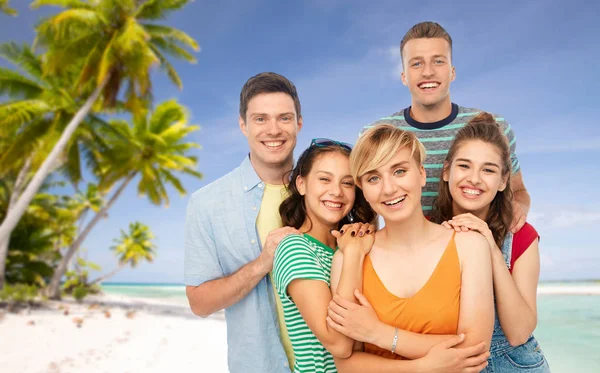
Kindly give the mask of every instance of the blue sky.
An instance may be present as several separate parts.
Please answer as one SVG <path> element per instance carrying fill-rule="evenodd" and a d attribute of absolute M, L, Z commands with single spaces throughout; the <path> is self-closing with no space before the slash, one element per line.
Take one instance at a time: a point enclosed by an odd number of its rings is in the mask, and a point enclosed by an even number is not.
<path fill-rule="evenodd" d="M 452 35 L 454 43 L 453 61 L 458 75 L 451 89 L 452 102 L 504 115 L 517 134 L 517 146 L 526 185 L 532 197 L 530 220 L 541 234 L 542 280 L 600 278 L 600 246 L 591 231 L 600 223 L 600 204 L 595 190 L 599 181 L 600 141 L 599 113 L 595 85 L 600 82 L 600 48 L 598 43 L 600 4 L 587 1 L 507 1 L 488 4 L 479 1 L 433 2 L 311 0 L 298 2 L 224 0 L 216 2 L 198 0 L 167 20 L 168 24 L 181 28 L 197 39 L 201 46 L 197 64 L 174 63 L 184 82 L 184 91 L 179 91 L 160 74 L 155 75 L 154 85 L 157 102 L 174 97 L 191 109 L 192 123 L 201 125 L 201 130 L 191 135 L 191 140 L 201 144 L 199 170 L 205 174 L 201 181 L 183 177 L 184 185 L 190 193 L 212 181 L 239 165 L 247 151 L 247 144 L 236 123 L 240 88 L 249 77 L 261 71 L 273 71 L 283 74 L 296 84 L 301 99 L 304 122 L 296 153 L 305 148 L 312 137 L 327 137 L 352 142 L 363 125 L 398 111 L 411 103 L 409 93 L 399 80 L 399 41 L 412 24 L 426 20 L 439 21 Z M 158 254 L 154 264 L 143 264 L 134 270 L 124 270 L 112 281 L 181 282 L 183 267 L 184 217 L 188 196 L 179 197 L 173 190 L 169 208 L 154 206 L 138 195 L 132 184 L 84 244 L 88 258 L 100 264 L 106 272 L 117 264 L 108 247 L 128 223 L 137 220 L 149 225 L 157 237 Z M 0 41 L 31 41 L 36 20 L 48 11 L 28 11 L 26 0 L 13 0 L 11 4 L 21 12 L 18 18 L 0 17 Z"/>

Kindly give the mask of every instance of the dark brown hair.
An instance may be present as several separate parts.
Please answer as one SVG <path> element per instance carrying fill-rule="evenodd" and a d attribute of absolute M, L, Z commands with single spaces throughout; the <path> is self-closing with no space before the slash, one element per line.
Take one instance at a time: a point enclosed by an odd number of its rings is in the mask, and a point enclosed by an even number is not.
<path fill-rule="evenodd" d="M 291 172 L 289 183 L 287 187 L 289 195 L 281 204 L 279 210 L 283 225 L 293 227 L 299 229 L 304 223 L 306 219 L 310 219 L 307 214 L 304 196 L 300 194 L 296 185 L 296 180 L 298 176 L 305 177 L 309 174 L 316 160 L 321 156 L 334 152 L 338 152 L 346 156 L 350 157 L 350 151 L 338 145 L 322 146 L 310 146 L 302 153 L 297 162 L 296 166 Z M 368 223 L 373 221 L 376 215 L 366 200 L 361 190 L 355 184 L 355 200 L 351 212 L 354 222 Z M 352 222 L 346 215 L 338 225 L 338 229 L 344 225 Z"/>
<path fill-rule="evenodd" d="M 276 93 L 281 92 L 289 95 L 294 102 L 297 118 L 297 119 L 301 118 L 301 107 L 296 88 L 293 83 L 283 76 L 272 72 L 262 72 L 248 79 L 241 90 L 240 97 L 239 115 L 245 122 L 249 101 L 257 95 L 265 93 Z"/>
<path fill-rule="evenodd" d="M 426 22 L 422 22 L 415 25 L 407 32 L 401 41 L 400 47 L 401 59 L 403 58 L 403 49 L 407 42 L 413 39 L 426 38 L 441 38 L 445 40 L 449 43 L 451 55 L 452 55 L 452 38 L 444 28 L 439 24 L 435 22 L 428 21 Z"/>
<path fill-rule="evenodd" d="M 512 202 L 513 195 L 510 186 L 511 167 L 510 148 L 506 137 L 491 114 L 482 112 L 467 123 L 457 134 L 445 159 L 443 171 L 448 172 L 456 153 L 462 144 L 469 141 L 479 140 L 494 146 L 500 151 L 502 162 L 502 176 L 507 178 L 507 187 L 502 191 L 498 191 L 491 203 L 486 221 L 494 237 L 496 244 L 501 248 L 504 239 L 509 230 L 513 215 Z M 444 181 L 442 176 L 439 183 L 439 194 L 435 202 L 433 214 L 433 221 L 440 223 L 449 220 L 454 216 L 453 209 L 453 200 L 449 188 L 448 182 Z"/>

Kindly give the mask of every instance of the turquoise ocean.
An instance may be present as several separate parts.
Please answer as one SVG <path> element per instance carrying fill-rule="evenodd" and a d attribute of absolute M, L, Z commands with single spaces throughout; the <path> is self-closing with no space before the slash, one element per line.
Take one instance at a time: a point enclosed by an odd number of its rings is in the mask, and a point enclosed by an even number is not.
<path fill-rule="evenodd" d="M 600 373 L 600 295 L 584 295 L 538 294 L 538 325 L 534 333 L 540 344 L 549 363 L 553 373 Z M 171 284 L 115 284 L 102 285 L 105 293 L 111 295 L 123 295 L 138 298 L 160 299 L 184 304 L 187 303 L 184 286 Z M 539 288 L 550 287 L 555 288 L 589 287 L 600 288 L 600 282 L 555 283 L 541 283 Z"/>

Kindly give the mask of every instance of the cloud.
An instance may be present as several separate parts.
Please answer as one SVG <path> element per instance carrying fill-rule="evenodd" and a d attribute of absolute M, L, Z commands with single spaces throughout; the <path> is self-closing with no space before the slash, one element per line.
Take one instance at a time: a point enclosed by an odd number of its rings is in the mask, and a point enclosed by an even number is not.
<path fill-rule="evenodd" d="M 580 227 L 584 225 L 591 225 L 600 223 L 600 211 L 584 211 L 587 209 L 583 207 L 581 209 L 571 210 L 564 210 L 557 206 L 555 206 L 552 211 L 542 212 L 533 212 L 529 214 L 528 221 L 535 226 L 540 227 L 544 227 L 544 229 L 559 228 Z"/>

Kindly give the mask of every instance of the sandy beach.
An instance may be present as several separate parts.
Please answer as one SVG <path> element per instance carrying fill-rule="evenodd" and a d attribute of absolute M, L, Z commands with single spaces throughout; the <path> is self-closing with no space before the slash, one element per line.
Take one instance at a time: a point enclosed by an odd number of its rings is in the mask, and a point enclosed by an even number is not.
<path fill-rule="evenodd" d="M 138 373 L 165 372 L 173 370 L 188 372 L 227 372 L 226 347 L 226 328 L 222 313 L 203 319 L 194 316 L 185 304 L 170 303 L 153 300 L 136 300 L 123 297 L 104 296 L 87 298 L 81 305 L 69 300 L 48 303 L 45 307 L 13 314 L 0 309 L 0 373 Z"/>
<path fill-rule="evenodd" d="M 226 327 L 222 311 L 206 319 L 193 316 L 184 298 L 167 300 L 141 298 L 110 294 L 89 297 L 81 304 L 69 299 L 57 302 L 49 302 L 42 307 L 8 314 L 5 309 L 0 309 L 0 373 L 143 373 L 164 372 L 180 368 L 185 372 L 207 372 L 216 373 L 227 372 L 227 358 Z M 600 295 L 600 286 L 593 284 L 586 286 L 548 285 L 538 287 L 538 294 L 585 295 Z"/>

